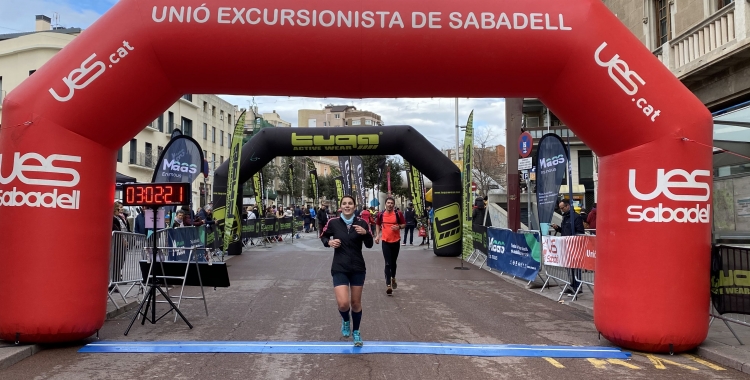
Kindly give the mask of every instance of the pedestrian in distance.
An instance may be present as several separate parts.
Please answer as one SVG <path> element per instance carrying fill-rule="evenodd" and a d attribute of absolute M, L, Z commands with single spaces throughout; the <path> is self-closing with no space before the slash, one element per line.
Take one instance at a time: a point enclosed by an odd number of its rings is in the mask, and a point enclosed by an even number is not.
<path fill-rule="evenodd" d="M 585 229 L 583 223 L 583 219 L 571 208 L 570 201 L 564 198 L 558 205 L 563 214 L 562 225 L 551 224 L 551 227 L 555 229 L 556 232 L 560 232 L 562 236 L 574 236 L 578 234 L 585 234 Z M 576 279 L 577 275 L 580 279 L 581 269 L 569 269 L 568 272 L 570 279 L 572 289 L 565 288 L 564 292 L 570 295 L 575 293 L 574 289 L 579 288 L 579 283 Z M 574 229 L 571 225 L 571 217 L 572 217 Z M 582 288 L 578 293 L 583 293 Z"/>
<path fill-rule="evenodd" d="M 385 265 L 386 294 L 392 295 L 393 290 L 397 288 L 396 276 L 397 260 L 400 248 L 399 242 L 401 241 L 400 230 L 405 227 L 405 223 L 403 215 L 395 210 L 395 199 L 389 196 L 385 202 L 386 210 L 379 214 L 376 224 L 376 234 L 375 243 L 379 244 L 382 239 L 382 248 Z"/>
<path fill-rule="evenodd" d="M 588 214 L 586 221 L 588 225 L 587 229 L 595 230 L 590 232 L 595 235 L 596 233 L 596 227 L 597 209 L 597 205 L 595 202 L 592 207 L 592 208 Z"/>
<path fill-rule="evenodd" d="M 359 347 L 363 345 L 360 332 L 360 326 L 362 314 L 362 295 L 366 274 L 366 266 L 362 251 L 363 244 L 368 248 L 373 247 L 373 237 L 369 231 L 366 221 L 354 216 L 356 202 L 354 198 L 348 195 L 341 198 L 341 213 L 337 216 L 330 219 L 320 233 L 320 237 L 324 246 L 334 248 L 334 256 L 332 262 L 331 272 L 336 300 L 342 320 L 341 335 L 347 338 L 351 333 L 355 347 Z"/>
<path fill-rule="evenodd" d="M 413 237 L 414 231 L 417 225 L 416 213 L 413 207 L 413 204 L 409 203 L 404 213 L 405 221 L 405 227 L 404 232 L 403 241 L 402 245 L 405 246 L 407 239 L 407 235 L 409 235 L 409 244 L 413 246 Z"/>

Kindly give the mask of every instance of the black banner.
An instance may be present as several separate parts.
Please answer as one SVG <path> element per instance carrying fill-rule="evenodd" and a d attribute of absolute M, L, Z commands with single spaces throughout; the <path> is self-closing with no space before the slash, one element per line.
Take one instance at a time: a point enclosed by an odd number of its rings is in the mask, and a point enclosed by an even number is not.
<path fill-rule="evenodd" d="M 711 297 L 713 305 L 719 314 L 731 313 L 750 314 L 750 249 L 721 245 L 712 247 L 711 288 Z"/>
<path fill-rule="evenodd" d="M 488 252 L 487 227 L 482 225 L 472 224 L 472 232 L 473 248 L 478 250 L 486 255 Z"/>
<path fill-rule="evenodd" d="M 363 174 L 364 167 L 362 158 L 359 156 L 354 156 L 351 161 L 354 173 L 354 179 L 356 186 L 357 190 L 358 202 L 363 208 L 367 206 L 366 203 L 366 194 L 364 186 L 364 172 Z"/>
<path fill-rule="evenodd" d="M 557 205 L 558 196 L 560 187 L 567 168 L 568 155 L 564 144 L 560 137 L 554 134 L 550 133 L 543 136 L 539 143 L 537 151 L 536 168 L 536 183 L 539 224 L 547 225 L 551 222 L 554 211 Z M 541 232 L 546 235 L 546 230 Z"/>
<path fill-rule="evenodd" d="M 309 172 L 310 176 L 312 190 L 313 205 L 318 205 L 319 201 L 319 184 L 318 180 L 317 171 L 318 170 L 314 169 Z"/>
<path fill-rule="evenodd" d="M 204 245 L 200 235 L 199 228 L 195 227 L 183 227 L 181 228 L 171 228 L 167 230 L 167 246 L 179 249 L 169 249 L 168 256 L 168 261 L 187 261 L 190 251 L 190 250 L 178 248 L 189 248 L 193 247 L 198 248 L 204 248 Z M 204 250 L 193 251 L 193 255 L 198 258 L 198 261 L 205 261 Z"/>
<path fill-rule="evenodd" d="M 198 142 L 191 137 L 186 135 L 179 134 L 171 139 L 156 162 L 156 167 L 152 178 L 152 182 L 183 182 L 192 183 L 201 173 L 202 164 L 204 160 L 203 152 Z"/>
<path fill-rule="evenodd" d="M 351 156 L 339 156 L 338 158 L 340 167 L 341 175 L 343 178 L 343 189 L 344 195 L 352 195 L 351 165 Z"/>

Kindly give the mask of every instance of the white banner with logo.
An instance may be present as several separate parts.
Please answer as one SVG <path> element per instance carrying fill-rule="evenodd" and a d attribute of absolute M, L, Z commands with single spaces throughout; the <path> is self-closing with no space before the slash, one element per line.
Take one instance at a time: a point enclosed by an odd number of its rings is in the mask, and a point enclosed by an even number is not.
<path fill-rule="evenodd" d="M 578 268 L 590 270 L 595 270 L 596 248 L 596 236 L 568 236 L 564 237 L 548 236 L 543 236 L 542 240 L 543 256 L 543 261 L 544 265 L 572 268 Z"/>

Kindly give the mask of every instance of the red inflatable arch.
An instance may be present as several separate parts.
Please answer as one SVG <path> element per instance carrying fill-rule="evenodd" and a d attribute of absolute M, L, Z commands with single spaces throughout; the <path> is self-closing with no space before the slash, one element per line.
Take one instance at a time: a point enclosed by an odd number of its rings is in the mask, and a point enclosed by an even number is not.
<path fill-rule="evenodd" d="M 264 94 L 321 97 L 507 97 L 538 96 L 600 156 L 599 219 L 595 325 L 606 338 L 623 347 L 649 351 L 686 350 L 703 342 L 708 329 L 711 178 L 711 149 L 681 140 L 685 137 L 709 145 L 712 139 L 711 118 L 704 106 L 635 38 L 599 0 L 563 1 L 556 0 L 376 1 L 198 1 L 122 0 L 4 99 L 0 143 L 2 155 L 0 229 L 4 234 L 0 280 L 0 338 L 28 342 L 68 341 L 89 336 L 102 326 L 105 312 L 111 210 L 116 151 L 184 93 Z M 347 79 L 346 86 L 331 83 L 330 74 Z"/>

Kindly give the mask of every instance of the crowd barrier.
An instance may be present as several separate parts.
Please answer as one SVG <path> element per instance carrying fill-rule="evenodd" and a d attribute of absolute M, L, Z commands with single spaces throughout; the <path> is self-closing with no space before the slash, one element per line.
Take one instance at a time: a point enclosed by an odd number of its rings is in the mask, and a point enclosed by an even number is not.
<path fill-rule="evenodd" d="M 576 300 L 585 284 L 593 294 L 596 249 L 595 245 L 596 239 L 594 235 L 584 235 L 563 237 L 551 236 L 541 236 L 540 231 L 528 230 L 520 230 L 514 234 L 510 230 L 472 225 L 472 237 L 474 250 L 467 261 L 476 265 L 481 269 L 487 265 L 487 270 L 497 269 L 502 274 L 507 274 L 516 277 L 521 277 L 531 282 L 538 277 L 543 283 L 540 293 L 549 287 L 553 281 L 557 286 L 562 286 L 558 300 L 562 298 L 568 288 L 573 289 L 573 300 Z M 541 244 L 540 262 L 538 269 L 534 268 L 536 255 L 533 246 L 535 241 Z M 507 257 L 503 260 L 506 248 L 514 249 L 517 257 Z M 493 241 L 493 235 L 501 238 L 505 243 Z M 514 265 L 496 265 L 509 262 Z M 572 284 L 577 282 L 578 286 L 573 288 Z M 531 235 L 532 237 L 520 238 L 525 235 Z M 526 248 L 522 245 L 526 240 Z"/>
<path fill-rule="evenodd" d="M 712 246 L 711 275 L 711 292 L 710 325 L 717 319 L 721 319 L 740 344 L 744 345 L 732 327 L 729 323 L 750 327 L 750 321 L 747 320 L 747 316 L 750 312 L 750 246 L 744 245 L 735 245 L 720 244 Z"/>
<path fill-rule="evenodd" d="M 120 307 L 112 294 L 117 292 L 125 304 L 127 302 L 126 298 L 134 288 L 138 288 L 138 293 L 139 299 L 143 289 L 142 278 L 138 262 L 143 258 L 143 251 L 146 244 L 146 235 L 125 232 L 113 231 L 111 241 L 108 298 L 118 310 Z"/>
<path fill-rule="evenodd" d="M 250 219 L 242 221 L 242 226 L 241 237 L 243 244 L 264 244 L 271 241 L 278 241 L 277 237 L 281 236 L 282 240 L 302 231 L 304 226 L 304 222 L 301 218 L 283 217 L 281 218 L 272 218 Z"/>

